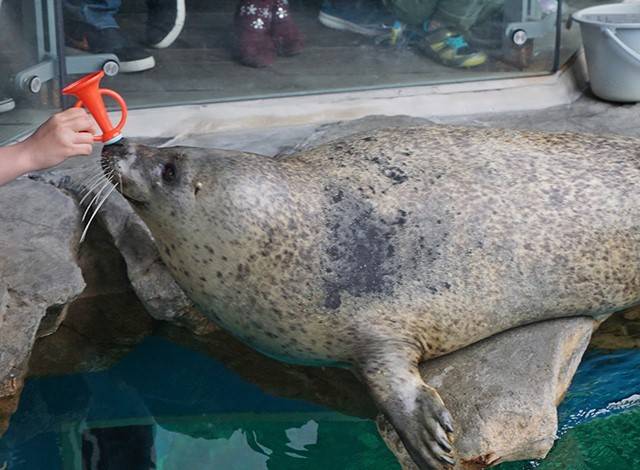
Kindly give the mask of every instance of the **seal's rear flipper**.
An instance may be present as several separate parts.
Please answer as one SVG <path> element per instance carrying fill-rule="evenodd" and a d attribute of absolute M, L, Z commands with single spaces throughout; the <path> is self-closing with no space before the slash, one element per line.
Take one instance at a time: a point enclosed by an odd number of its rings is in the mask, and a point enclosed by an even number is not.
<path fill-rule="evenodd" d="M 452 419 L 442 400 L 435 389 L 424 383 L 417 368 L 421 353 L 406 343 L 386 343 L 375 350 L 359 364 L 358 372 L 368 387 L 375 402 L 396 430 L 407 450 L 420 469 L 435 469 L 448 468 L 454 464 L 450 435 L 453 431 Z"/>

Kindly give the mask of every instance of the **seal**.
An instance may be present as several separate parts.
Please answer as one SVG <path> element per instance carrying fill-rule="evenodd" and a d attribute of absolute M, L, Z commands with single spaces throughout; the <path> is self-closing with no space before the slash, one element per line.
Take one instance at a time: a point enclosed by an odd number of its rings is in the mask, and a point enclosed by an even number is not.
<path fill-rule="evenodd" d="M 454 464 L 452 419 L 436 390 L 426 385 L 419 374 L 418 363 L 453 351 L 512 328 L 553 318 L 579 316 L 600 317 L 640 302 L 640 139 L 441 126 L 427 126 L 369 132 L 287 156 L 273 158 L 241 152 L 184 147 L 156 148 L 128 142 L 103 148 L 104 171 L 115 171 L 122 184 L 119 188 L 152 232 L 164 262 L 191 299 L 210 318 L 261 352 L 285 361 L 353 367 L 420 468 L 443 468 Z"/>

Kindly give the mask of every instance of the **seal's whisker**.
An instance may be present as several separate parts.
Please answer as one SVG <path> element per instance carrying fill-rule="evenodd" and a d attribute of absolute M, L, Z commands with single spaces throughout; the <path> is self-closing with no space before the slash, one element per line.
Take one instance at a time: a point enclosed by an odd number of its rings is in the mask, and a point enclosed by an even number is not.
<path fill-rule="evenodd" d="M 96 207 L 92 215 L 88 221 L 82 234 L 80 240 L 80 244 L 84 241 L 86 234 L 95 216 L 98 212 L 99 210 L 106 201 L 108 198 L 117 187 L 117 184 L 111 187 L 111 188 Z"/>
<path fill-rule="evenodd" d="M 100 179 L 101 175 L 102 177 L 104 172 L 100 171 L 87 178 L 89 179 L 85 182 L 80 183 L 83 187 L 81 191 L 81 195 L 84 191 L 87 191 L 90 185 L 91 185 Z"/>
<path fill-rule="evenodd" d="M 80 202 L 80 203 L 87 197 L 99 186 L 103 183 L 103 182 L 108 181 L 109 176 L 111 176 L 111 173 L 110 173 L 106 175 L 101 175 L 101 178 L 99 178 L 93 182 L 93 183 L 89 189 L 87 194 L 85 194 L 83 198 Z"/>
<path fill-rule="evenodd" d="M 101 184 L 104 184 L 105 180 L 101 179 L 94 184 L 91 190 L 86 193 L 81 199 L 79 202 L 79 205 L 82 206 L 86 199 L 93 195 L 94 195 L 94 189 L 98 188 Z"/>
<path fill-rule="evenodd" d="M 111 182 L 107 180 L 104 180 L 102 185 L 88 204 L 82 218 L 82 221 L 84 221 L 92 206 L 95 201 L 99 199 L 100 195 L 102 194 L 105 189 L 111 185 Z"/>
<path fill-rule="evenodd" d="M 95 189 L 102 184 L 103 184 L 106 179 L 103 174 L 102 177 L 93 182 L 93 183 L 86 191 L 86 192 L 80 201 L 80 205 L 83 205 L 82 204 L 86 198 L 90 196 Z M 80 193 L 82 194 L 84 191 Z"/>

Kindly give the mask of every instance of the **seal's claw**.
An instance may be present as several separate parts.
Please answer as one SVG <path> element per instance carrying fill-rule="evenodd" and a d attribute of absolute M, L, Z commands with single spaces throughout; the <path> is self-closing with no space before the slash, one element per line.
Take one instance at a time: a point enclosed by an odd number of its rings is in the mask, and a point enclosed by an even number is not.
<path fill-rule="evenodd" d="M 437 459 L 428 447 L 424 446 L 418 449 L 411 448 L 405 444 L 405 446 L 411 457 L 421 470 L 440 470 L 444 468 L 442 462 Z"/>
<path fill-rule="evenodd" d="M 433 437 L 435 440 L 440 446 L 444 450 L 449 453 L 452 451 L 452 447 L 450 441 L 448 437 L 443 431 L 441 428 L 437 428 L 437 429 Z"/>
<path fill-rule="evenodd" d="M 453 429 L 452 418 L 438 392 L 423 381 L 418 368 L 419 352 L 406 349 L 406 342 L 398 349 L 389 351 L 384 349 L 368 359 L 375 364 L 368 368 L 366 361 L 360 370 L 365 381 L 368 385 L 373 398 L 397 432 L 408 453 L 421 470 L 441 470 L 455 465 L 452 441 L 449 434 Z M 377 373 L 381 368 L 394 371 L 392 375 Z M 386 343 L 384 348 L 389 348 L 390 343 Z"/>
<path fill-rule="evenodd" d="M 430 460 L 434 460 L 438 461 L 438 465 L 434 467 L 430 464 L 434 468 L 442 468 L 444 463 L 447 466 L 456 464 L 452 453 L 453 449 L 450 441 L 445 431 L 445 427 L 451 427 L 451 418 L 436 390 L 428 386 L 420 387 L 420 392 L 416 400 L 416 409 L 414 413 L 415 419 L 412 426 L 419 426 L 422 428 L 418 434 L 422 438 L 420 443 L 430 455 Z M 405 444 L 406 448 L 415 445 L 406 441 L 413 440 L 410 438 L 411 430 L 407 433 Z M 407 425 L 411 427 L 412 423 Z"/>
<path fill-rule="evenodd" d="M 420 469 L 431 469 L 440 470 L 454 465 L 453 447 L 440 419 L 446 409 L 439 396 L 435 390 L 425 385 L 419 389 L 419 393 L 412 410 L 399 421 L 397 417 L 392 421 L 407 450 Z"/>

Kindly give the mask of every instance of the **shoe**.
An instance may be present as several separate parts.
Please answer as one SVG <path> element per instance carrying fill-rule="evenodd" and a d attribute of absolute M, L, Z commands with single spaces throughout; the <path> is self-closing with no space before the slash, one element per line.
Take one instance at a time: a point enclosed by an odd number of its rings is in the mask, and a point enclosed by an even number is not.
<path fill-rule="evenodd" d="M 237 56 L 242 64 L 259 68 L 272 65 L 276 56 L 276 46 L 271 36 L 274 0 L 241 0 L 238 4 L 234 18 L 234 25 Z"/>
<path fill-rule="evenodd" d="M 329 28 L 346 31 L 368 36 L 375 36 L 387 33 L 395 19 L 391 13 L 384 9 L 378 1 L 366 0 L 351 2 L 331 0 L 325 0 L 322 5 L 318 17 L 319 22 Z"/>
<path fill-rule="evenodd" d="M 12 98 L 6 97 L 4 98 L 0 98 L 0 113 L 3 113 L 8 112 L 14 109 L 15 107 L 15 102 Z"/>
<path fill-rule="evenodd" d="M 129 43 L 118 28 L 97 29 L 85 24 L 75 23 L 69 27 L 65 27 L 67 44 L 71 47 L 93 53 L 112 53 L 118 56 L 120 64 L 120 72 L 127 73 L 139 72 L 151 69 L 155 66 L 155 60 L 153 56 L 146 51 L 142 47 Z"/>
<path fill-rule="evenodd" d="M 291 56 L 299 54 L 304 49 L 304 37 L 295 23 L 290 12 L 288 0 L 275 0 L 272 13 L 272 28 L 271 35 L 276 47 L 277 53 L 284 56 Z"/>
<path fill-rule="evenodd" d="M 146 38 L 147 44 L 151 47 L 159 49 L 169 47 L 179 36 L 184 26 L 186 15 L 186 11 L 185 0 L 147 0 L 148 15 L 146 29 Z"/>
<path fill-rule="evenodd" d="M 422 40 L 418 42 L 418 48 L 429 57 L 443 65 L 460 68 L 470 68 L 478 66 L 486 62 L 487 58 L 486 53 L 471 48 L 462 35 L 452 30 L 442 27 L 426 33 Z"/>

